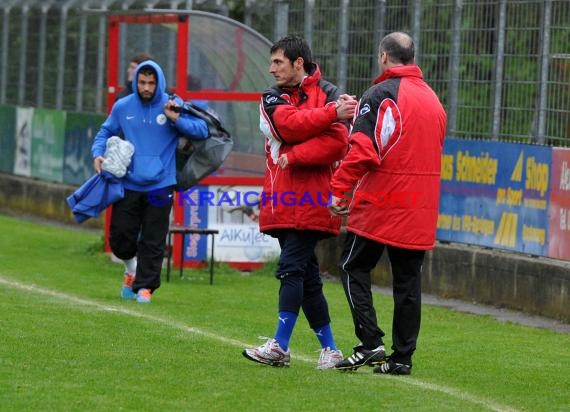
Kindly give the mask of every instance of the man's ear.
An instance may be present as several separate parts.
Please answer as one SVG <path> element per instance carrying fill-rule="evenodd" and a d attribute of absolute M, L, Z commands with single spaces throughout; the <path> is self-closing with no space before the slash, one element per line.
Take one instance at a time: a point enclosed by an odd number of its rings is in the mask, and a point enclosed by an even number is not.
<path fill-rule="evenodd" d="M 304 69 L 304 60 L 302 57 L 298 57 L 294 62 L 294 67 L 297 71 L 298 70 Z"/>

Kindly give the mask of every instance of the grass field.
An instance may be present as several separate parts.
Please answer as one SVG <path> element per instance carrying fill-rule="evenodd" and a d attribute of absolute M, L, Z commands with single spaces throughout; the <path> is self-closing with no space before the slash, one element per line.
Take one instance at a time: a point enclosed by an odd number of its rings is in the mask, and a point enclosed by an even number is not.
<path fill-rule="evenodd" d="M 489 317 L 461 313 L 439 307 L 424 305 L 421 333 L 412 376 L 399 377 L 373 375 L 370 367 L 354 373 L 315 370 L 320 347 L 304 318 L 300 318 L 291 342 L 292 360 L 290 368 L 272 368 L 246 361 L 241 354 L 243 347 L 262 344 L 257 336 L 274 334 L 278 283 L 269 270 L 243 275 L 227 267 L 217 266 L 214 285 L 210 287 L 208 270 L 186 270 L 182 281 L 175 275 L 170 283 L 164 282 L 149 305 L 120 301 L 121 268 L 101 252 L 101 234 L 0 216 L 0 410 L 13 411 L 266 411 L 512 411 L 570 411 L 570 334 L 501 322 Z M 337 342 L 347 355 L 356 342 L 341 284 L 330 281 L 325 286 Z M 374 296 L 381 324 L 390 337 L 391 298 L 379 294 Z"/>

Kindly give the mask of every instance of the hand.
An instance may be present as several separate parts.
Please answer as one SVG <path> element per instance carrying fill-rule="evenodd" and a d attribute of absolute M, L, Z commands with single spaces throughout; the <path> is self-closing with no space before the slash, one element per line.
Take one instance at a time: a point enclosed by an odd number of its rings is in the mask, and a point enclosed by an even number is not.
<path fill-rule="evenodd" d="M 355 95 L 342 94 L 339 96 L 339 100 L 350 101 L 357 101 Z"/>
<path fill-rule="evenodd" d="M 345 199 L 337 197 L 333 195 L 331 200 L 331 204 L 328 207 L 331 214 L 331 215 L 336 216 L 347 216 L 349 213 L 349 208 L 348 201 Z"/>
<path fill-rule="evenodd" d="M 287 154 L 283 154 L 278 158 L 277 165 L 279 166 L 283 169 L 285 169 L 287 167 L 288 163 L 288 159 Z"/>
<path fill-rule="evenodd" d="M 180 113 L 173 110 L 173 108 L 177 107 L 181 107 L 173 100 L 168 100 L 164 106 L 163 108 L 164 112 L 168 119 L 174 122 L 175 122 L 179 119 Z"/>
<path fill-rule="evenodd" d="M 337 119 L 342 120 L 350 120 L 353 118 L 356 107 L 358 103 L 355 96 L 351 96 L 346 94 L 342 94 L 336 102 Z"/>
<path fill-rule="evenodd" d="M 102 163 L 103 163 L 105 159 L 101 156 L 97 156 L 97 157 L 93 159 L 93 166 L 95 170 L 98 174 L 100 174 L 102 169 Z"/>

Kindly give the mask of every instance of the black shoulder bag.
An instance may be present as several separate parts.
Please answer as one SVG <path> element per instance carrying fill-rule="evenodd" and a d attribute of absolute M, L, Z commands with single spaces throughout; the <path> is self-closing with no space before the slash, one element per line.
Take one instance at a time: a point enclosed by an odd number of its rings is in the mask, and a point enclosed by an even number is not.
<path fill-rule="evenodd" d="M 184 102 L 184 105 L 176 108 L 178 112 L 186 113 L 204 120 L 208 126 L 209 134 L 208 138 L 204 139 L 194 139 L 184 136 L 179 137 L 179 141 L 176 154 L 177 182 L 177 188 L 185 190 L 196 185 L 201 180 L 219 168 L 232 150 L 233 146 L 233 141 L 231 135 L 222 125 L 218 117 L 204 109 L 189 102 Z"/>

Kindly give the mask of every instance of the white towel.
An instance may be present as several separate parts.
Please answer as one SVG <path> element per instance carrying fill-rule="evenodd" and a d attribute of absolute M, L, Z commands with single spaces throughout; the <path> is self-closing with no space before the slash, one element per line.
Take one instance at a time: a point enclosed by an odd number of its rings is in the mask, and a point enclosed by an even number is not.
<path fill-rule="evenodd" d="M 133 144 L 116 136 L 112 136 L 107 140 L 106 149 L 104 156 L 105 159 L 102 164 L 102 169 L 107 171 L 117 177 L 120 178 L 124 176 L 131 161 L 132 156 L 134 152 L 134 148 Z"/>

